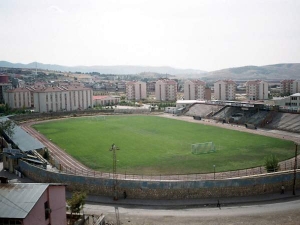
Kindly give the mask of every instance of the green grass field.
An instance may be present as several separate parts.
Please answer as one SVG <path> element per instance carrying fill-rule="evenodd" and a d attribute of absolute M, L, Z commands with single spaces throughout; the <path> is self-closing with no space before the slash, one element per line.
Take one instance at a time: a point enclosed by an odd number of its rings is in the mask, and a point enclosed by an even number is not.
<path fill-rule="evenodd" d="M 274 154 L 281 160 L 287 159 L 293 157 L 294 151 L 294 146 L 293 142 L 210 126 L 153 116 L 105 116 L 105 120 L 100 119 L 104 117 L 84 117 L 52 121 L 34 125 L 34 128 L 43 134 L 49 139 L 75 158 L 87 166 L 98 171 L 108 172 L 112 172 L 112 151 L 108 151 L 113 143 L 121 149 L 117 151 L 117 173 L 148 174 L 177 174 L 204 173 L 213 171 L 213 165 L 216 165 L 216 172 L 241 169 L 264 165 L 264 157 Z M 216 147 L 216 152 L 214 153 L 195 155 L 191 153 L 191 144 L 212 141 Z"/>

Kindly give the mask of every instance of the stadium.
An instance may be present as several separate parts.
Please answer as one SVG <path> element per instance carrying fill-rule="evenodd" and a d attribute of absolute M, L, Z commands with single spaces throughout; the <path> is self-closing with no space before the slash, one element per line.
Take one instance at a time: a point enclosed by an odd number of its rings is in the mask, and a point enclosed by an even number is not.
<path fill-rule="evenodd" d="M 232 183 L 228 178 L 242 178 L 242 184 L 244 178 L 254 175 L 261 175 L 264 183 L 266 171 L 264 167 L 264 157 L 274 153 L 281 161 L 279 170 L 290 175 L 280 174 L 282 180 L 286 180 L 286 188 L 292 188 L 290 171 L 294 168 L 293 159 L 295 146 L 293 141 L 298 139 L 297 134 L 291 136 L 268 132 L 261 128 L 263 124 L 272 125 L 270 113 L 275 115 L 274 111 L 265 110 L 257 106 L 245 111 L 245 105 L 223 105 L 219 103 L 193 103 L 188 106 L 179 105 L 176 109 L 167 113 L 157 115 L 123 114 L 112 112 L 99 115 L 86 115 L 78 118 L 78 115 L 71 114 L 58 117 L 68 117 L 67 119 L 40 123 L 40 121 L 35 121 L 38 117 L 23 119 L 29 121 L 21 125 L 26 132 L 42 141 L 50 152 L 50 162 L 53 168 L 46 168 L 52 174 L 47 176 L 47 181 L 57 180 L 57 171 L 62 179 L 71 183 L 76 181 L 68 176 L 84 177 L 97 183 L 99 179 L 105 179 L 105 187 L 94 189 L 96 188 L 89 185 L 90 191 L 106 195 L 112 195 L 112 189 L 117 190 L 121 187 L 141 198 L 157 196 L 157 189 L 163 189 L 166 196 L 174 198 L 181 198 L 187 195 L 185 186 L 192 185 L 193 191 L 189 190 L 191 197 L 205 196 L 204 191 L 213 184 L 217 189 L 219 184 L 225 189 L 223 183 L 206 183 L 220 179 L 228 182 L 228 191 L 223 192 L 222 196 L 232 195 Z M 30 176 L 34 173 L 35 179 L 40 179 L 41 171 L 21 163 L 25 175 Z M 281 184 L 277 182 L 266 189 L 261 191 L 271 192 Z M 174 196 L 174 188 L 182 190 L 179 195 Z M 43 114 L 44 119 L 53 119 L 53 115 Z M 117 146 L 119 150 L 113 150 L 113 145 Z M 77 184 L 69 188 L 79 188 Z M 171 188 L 166 195 L 166 187 Z M 199 187 L 203 187 L 203 190 L 199 192 Z M 242 194 L 238 191 L 234 194 Z M 81 184 L 80 189 L 85 185 Z M 178 183 L 173 183 L 175 179 Z M 205 185 L 201 182 L 206 181 Z"/>
<path fill-rule="evenodd" d="M 112 154 L 108 150 L 113 143 L 119 147 L 117 153 L 117 172 L 123 174 L 148 175 L 164 175 L 206 173 L 212 172 L 213 165 L 217 165 L 217 171 L 228 171 L 263 166 L 265 157 L 275 153 L 281 161 L 292 157 L 294 153 L 293 142 L 267 137 L 210 126 L 175 120 L 161 116 L 127 115 L 117 116 L 82 117 L 37 124 L 32 127 L 41 133 L 87 167 L 100 172 L 112 173 Z"/>

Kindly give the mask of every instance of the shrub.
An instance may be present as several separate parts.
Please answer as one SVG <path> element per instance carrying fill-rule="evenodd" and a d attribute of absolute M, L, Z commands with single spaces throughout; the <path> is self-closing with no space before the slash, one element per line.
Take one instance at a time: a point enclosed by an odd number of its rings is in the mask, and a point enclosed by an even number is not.
<path fill-rule="evenodd" d="M 275 172 L 279 170 L 280 166 L 279 167 L 279 162 L 278 158 L 274 155 L 273 154 L 265 158 L 265 167 L 268 173 L 269 172 Z"/>

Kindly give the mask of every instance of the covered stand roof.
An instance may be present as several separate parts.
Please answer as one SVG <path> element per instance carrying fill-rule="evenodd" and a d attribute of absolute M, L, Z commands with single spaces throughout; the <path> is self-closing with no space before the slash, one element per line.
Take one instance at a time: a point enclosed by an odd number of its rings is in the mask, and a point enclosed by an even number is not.
<path fill-rule="evenodd" d="M 15 145 L 18 146 L 19 149 L 24 152 L 35 150 L 37 150 L 45 148 L 45 147 L 41 142 L 34 138 L 26 132 L 20 127 L 16 125 L 15 126 L 13 130 L 14 134 L 11 136 L 10 136 L 6 134 Z M 10 119 L 6 117 L 1 117 L 0 120 L 0 122 L 2 122 Z"/>
<path fill-rule="evenodd" d="M 3 153 L 9 157 L 10 158 L 22 158 L 26 156 L 27 155 L 23 153 L 18 149 L 14 149 L 4 148 L 3 151 Z"/>

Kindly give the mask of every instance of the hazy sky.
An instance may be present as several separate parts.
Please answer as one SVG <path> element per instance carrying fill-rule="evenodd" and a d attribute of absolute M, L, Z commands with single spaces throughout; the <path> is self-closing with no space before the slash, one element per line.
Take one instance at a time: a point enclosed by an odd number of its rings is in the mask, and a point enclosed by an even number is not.
<path fill-rule="evenodd" d="M 71 66 L 80 65 L 134 65 L 157 66 L 171 66 L 177 68 L 185 68 L 200 69 L 210 71 L 224 68 L 251 65 L 263 65 L 281 63 L 300 63 L 300 0 L 92 0 L 0 0 L 0 59 L 13 62 L 28 63 L 35 61 L 52 64 L 58 64 Z"/>

